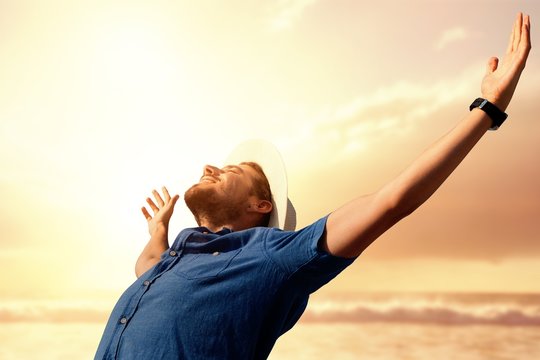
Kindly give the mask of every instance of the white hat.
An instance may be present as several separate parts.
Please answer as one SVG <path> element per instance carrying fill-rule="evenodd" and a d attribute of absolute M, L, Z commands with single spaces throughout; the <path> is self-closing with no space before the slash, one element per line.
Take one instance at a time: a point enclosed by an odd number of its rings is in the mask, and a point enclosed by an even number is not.
<path fill-rule="evenodd" d="M 288 197 L 288 186 L 286 170 L 282 157 L 276 147 L 268 141 L 256 139 L 257 140 L 248 140 L 237 145 L 231 152 L 225 161 L 224 165 L 237 164 L 243 162 L 255 162 L 261 166 L 268 180 L 272 195 L 273 210 L 270 216 L 268 227 L 274 227 L 291 231 L 295 229 L 296 225 L 296 213 L 294 208 Z"/>

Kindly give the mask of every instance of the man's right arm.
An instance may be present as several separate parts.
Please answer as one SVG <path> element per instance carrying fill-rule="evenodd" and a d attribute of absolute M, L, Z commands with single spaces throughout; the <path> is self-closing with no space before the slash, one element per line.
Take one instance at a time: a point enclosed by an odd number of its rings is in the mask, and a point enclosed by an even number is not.
<path fill-rule="evenodd" d="M 138 278 L 158 262 L 162 253 L 169 248 L 168 237 L 168 225 L 174 209 L 175 204 L 179 197 L 179 194 L 171 198 L 166 188 L 162 187 L 165 200 L 164 201 L 156 190 L 153 190 L 153 193 L 158 205 L 157 205 L 149 198 L 145 199 L 154 213 L 153 218 L 144 206 L 141 210 L 148 223 L 148 227 L 151 238 L 143 250 L 138 259 L 135 266 L 135 273 Z"/>
<path fill-rule="evenodd" d="M 164 226 L 166 225 L 160 224 L 151 236 L 149 241 L 144 248 L 136 262 L 135 269 L 136 276 L 139 277 L 148 270 L 156 264 L 160 259 L 162 253 L 169 248 L 167 233 L 168 235 L 168 228 Z"/>

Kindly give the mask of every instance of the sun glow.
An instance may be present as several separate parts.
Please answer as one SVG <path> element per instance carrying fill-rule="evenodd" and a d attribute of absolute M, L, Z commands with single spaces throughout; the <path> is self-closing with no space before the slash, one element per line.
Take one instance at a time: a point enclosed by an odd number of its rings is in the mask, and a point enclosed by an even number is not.
<path fill-rule="evenodd" d="M 355 197 L 376 190 L 399 172 L 466 113 L 471 98 L 475 98 L 487 57 L 502 54 L 513 12 L 530 10 L 533 20 L 538 13 L 538 3 L 506 1 L 488 9 L 482 1 L 393 2 L 391 13 L 386 2 L 345 1 L 341 7 L 330 1 L 294 0 L 271 2 L 235 1 L 27 1 L 2 2 L 0 18 L 0 147 L 0 263 L 2 267 L 0 297 L 22 320 L 35 304 L 37 317 L 63 321 L 71 314 L 80 314 L 83 321 L 94 315 L 83 313 L 95 301 L 103 313 L 109 311 L 121 292 L 134 280 L 134 262 L 148 240 L 147 224 L 140 210 L 153 189 L 166 185 L 171 194 L 181 194 L 201 177 L 203 164 L 220 164 L 235 144 L 248 138 L 262 137 L 278 145 L 288 169 L 290 196 L 297 210 L 300 228 Z M 538 231 L 540 172 L 538 166 L 540 124 L 535 118 L 540 81 L 539 58 L 531 55 L 509 112 L 512 116 L 501 131 L 488 134 L 430 201 L 365 251 L 357 262 L 320 292 L 324 294 L 358 291 L 540 292 Z M 195 225 L 189 210 L 179 201 L 170 224 L 170 241 L 183 227 Z M 24 342 L 29 328 L 22 322 L 16 337 L 6 329 L 0 343 L 15 338 Z M 44 342 L 43 331 L 35 331 L 35 338 Z M 51 344 L 70 343 L 57 337 Z M 533 24 L 533 38 L 540 34 Z M 475 16 L 482 11 L 490 16 Z"/>

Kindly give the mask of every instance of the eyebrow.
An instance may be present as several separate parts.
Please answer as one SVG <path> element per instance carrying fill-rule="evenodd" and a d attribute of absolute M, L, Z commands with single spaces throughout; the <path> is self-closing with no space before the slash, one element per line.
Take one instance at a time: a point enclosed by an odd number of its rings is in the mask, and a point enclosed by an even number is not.
<path fill-rule="evenodd" d="M 235 165 L 228 165 L 222 168 L 224 169 L 228 169 L 232 168 L 237 170 L 241 172 L 245 171 L 239 166 Z"/>

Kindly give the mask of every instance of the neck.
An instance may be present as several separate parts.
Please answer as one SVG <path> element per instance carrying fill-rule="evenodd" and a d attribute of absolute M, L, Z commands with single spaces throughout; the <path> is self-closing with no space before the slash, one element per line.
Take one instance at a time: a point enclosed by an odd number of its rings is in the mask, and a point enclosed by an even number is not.
<path fill-rule="evenodd" d="M 223 229 L 223 228 L 227 228 L 233 231 L 238 231 L 247 229 L 256 226 L 253 219 L 247 219 L 244 217 L 237 218 L 235 221 L 223 222 L 217 222 L 207 217 L 201 216 L 196 219 L 199 226 L 204 227 L 215 233 Z"/>
<path fill-rule="evenodd" d="M 208 229 L 212 232 L 215 233 L 223 229 L 223 228 L 227 228 L 231 230 L 237 230 L 237 227 L 232 224 L 224 224 L 212 222 L 210 219 L 200 218 L 196 220 L 198 221 L 199 226 L 204 227 Z"/>

